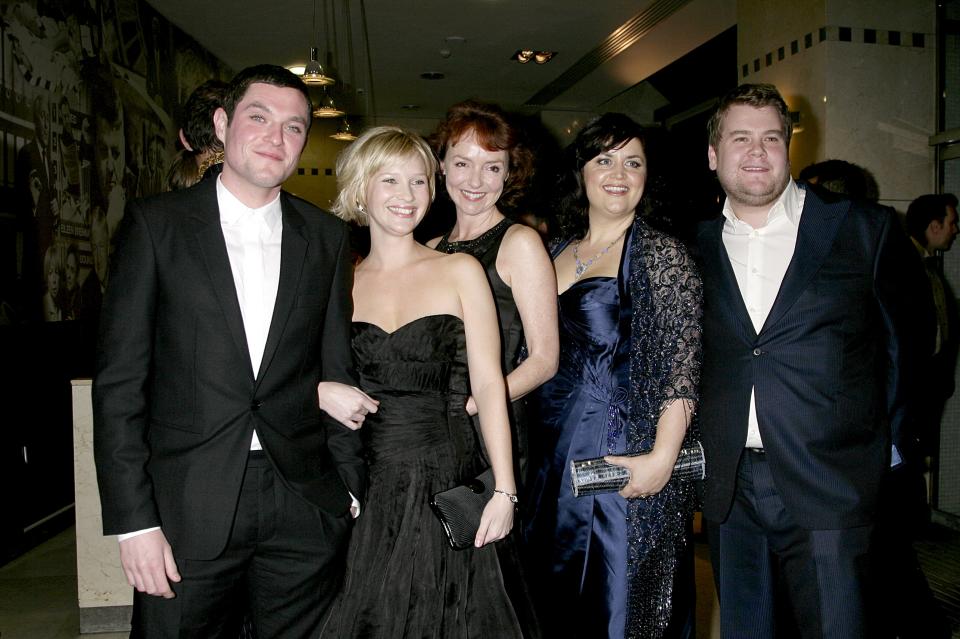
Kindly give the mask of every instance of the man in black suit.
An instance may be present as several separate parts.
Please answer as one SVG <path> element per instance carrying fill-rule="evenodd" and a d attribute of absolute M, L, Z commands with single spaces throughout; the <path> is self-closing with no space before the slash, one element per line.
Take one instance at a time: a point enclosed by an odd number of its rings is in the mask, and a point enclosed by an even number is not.
<path fill-rule="evenodd" d="M 374 405 L 355 389 L 350 348 L 351 278 L 346 227 L 335 218 L 281 191 L 281 184 L 295 169 L 307 137 L 311 117 L 309 97 L 300 79 L 281 68 L 265 65 L 244 69 L 232 81 L 223 107 L 214 114 L 215 129 L 226 150 L 222 174 L 193 188 L 130 203 L 119 227 L 101 319 L 97 372 L 93 388 L 95 449 L 105 534 L 119 534 L 122 567 L 135 590 L 133 636 L 236 637 L 246 610 L 259 637 L 312 637 L 340 583 L 354 495 L 361 497 L 366 476 L 356 426 Z M 318 383 L 341 389 L 323 393 L 324 406 L 318 405 Z"/>
<path fill-rule="evenodd" d="M 700 410 L 708 476 L 704 500 L 724 637 L 773 637 L 777 627 L 795 627 L 802 637 L 869 637 L 864 611 L 865 568 L 880 479 L 891 463 L 891 429 L 895 439 L 909 417 L 904 384 L 912 371 L 908 283 L 917 264 L 891 210 L 842 199 L 829 199 L 791 181 L 788 153 L 791 131 L 787 106 L 773 85 L 742 85 L 725 96 L 710 123 L 708 160 L 727 196 L 722 218 L 704 223 L 698 233 L 705 291 L 704 352 Z M 788 596 L 786 605 L 774 600 L 780 582 Z M 775 611 L 793 609 L 793 619 L 775 619 Z"/>
<path fill-rule="evenodd" d="M 960 319 L 954 294 L 943 273 L 942 265 L 943 253 L 949 251 L 958 234 L 957 197 L 951 193 L 922 195 L 910 203 L 906 215 L 906 226 L 915 248 L 922 259 L 930 286 L 935 319 L 934 326 L 936 337 L 931 356 L 924 368 L 925 378 L 923 385 L 926 401 L 920 423 L 921 452 L 925 455 L 934 456 L 939 448 L 940 422 L 945 402 L 953 395 L 955 386 L 955 368 L 960 341 Z"/>

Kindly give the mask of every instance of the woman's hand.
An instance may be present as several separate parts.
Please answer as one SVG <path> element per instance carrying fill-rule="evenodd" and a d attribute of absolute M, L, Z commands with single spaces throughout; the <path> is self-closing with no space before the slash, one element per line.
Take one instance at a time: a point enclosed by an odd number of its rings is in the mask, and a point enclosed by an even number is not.
<path fill-rule="evenodd" d="M 478 548 L 504 538 L 512 530 L 515 507 L 509 497 L 501 493 L 495 493 L 488 502 L 483 511 L 474 546 Z"/>
<path fill-rule="evenodd" d="M 648 454 L 636 456 L 607 456 L 603 459 L 612 464 L 627 468 L 630 473 L 630 480 L 619 493 L 624 498 L 643 498 L 659 493 L 670 479 L 676 460 L 676 455 L 671 459 L 669 455 L 659 454 L 655 450 Z"/>
<path fill-rule="evenodd" d="M 317 389 L 319 407 L 331 417 L 348 428 L 355 430 L 360 428 L 367 414 L 377 412 L 379 402 L 356 387 L 336 382 L 319 382 Z"/>

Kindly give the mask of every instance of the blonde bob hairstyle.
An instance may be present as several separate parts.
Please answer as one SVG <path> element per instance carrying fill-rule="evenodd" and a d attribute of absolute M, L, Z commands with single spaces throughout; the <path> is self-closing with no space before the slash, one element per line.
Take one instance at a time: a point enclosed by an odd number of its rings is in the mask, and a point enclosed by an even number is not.
<path fill-rule="evenodd" d="M 336 163 L 337 183 L 339 192 L 332 211 L 345 221 L 368 225 L 366 209 L 366 192 L 371 178 L 386 166 L 415 157 L 423 162 L 428 182 L 431 203 L 435 195 L 435 176 L 438 165 L 429 145 L 417 134 L 395 126 L 378 126 L 368 130 L 341 152 Z"/>

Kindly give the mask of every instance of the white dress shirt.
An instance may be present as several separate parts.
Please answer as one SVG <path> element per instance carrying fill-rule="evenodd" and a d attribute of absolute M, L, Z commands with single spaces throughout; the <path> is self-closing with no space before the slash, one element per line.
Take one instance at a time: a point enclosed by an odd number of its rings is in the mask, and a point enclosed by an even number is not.
<path fill-rule="evenodd" d="M 735 216 L 728 197 L 723 208 L 723 214 L 726 219 L 722 232 L 722 238 L 742 297 L 755 330 L 759 333 L 773 305 L 795 250 L 801 214 L 806 193 L 790 180 L 786 188 L 768 212 L 765 226 L 755 229 Z M 754 389 L 751 390 L 748 430 L 745 448 L 763 448 L 759 430 Z"/>
<path fill-rule="evenodd" d="M 277 197 L 265 206 L 255 209 L 244 206 L 224 185 L 218 175 L 217 182 L 217 193 L 220 212 L 220 220 L 242 316 L 254 377 L 258 375 L 278 291 L 281 256 L 282 217 L 278 191 Z M 251 450 L 261 450 L 261 445 L 255 431 L 252 438 Z"/>

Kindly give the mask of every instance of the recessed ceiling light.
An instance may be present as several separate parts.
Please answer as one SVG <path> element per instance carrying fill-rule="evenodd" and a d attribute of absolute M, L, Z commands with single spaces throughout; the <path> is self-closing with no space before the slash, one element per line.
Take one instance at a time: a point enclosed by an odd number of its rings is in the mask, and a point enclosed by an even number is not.
<path fill-rule="evenodd" d="M 432 71 L 430 72 L 424 72 L 420 74 L 420 78 L 426 80 L 441 80 L 445 78 L 445 74 L 440 72 Z"/>
<path fill-rule="evenodd" d="M 538 51 L 530 49 L 519 49 L 509 58 L 522 64 L 526 64 L 532 60 L 537 64 L 544 64 L 550 61 L 558 52 L 552 51 Z"/>

